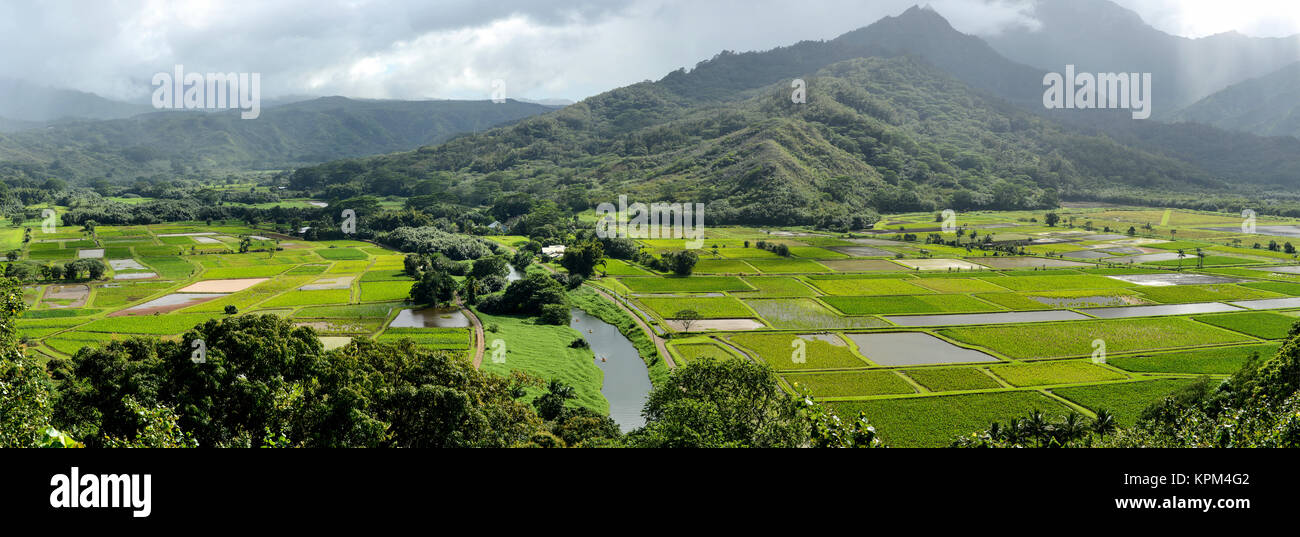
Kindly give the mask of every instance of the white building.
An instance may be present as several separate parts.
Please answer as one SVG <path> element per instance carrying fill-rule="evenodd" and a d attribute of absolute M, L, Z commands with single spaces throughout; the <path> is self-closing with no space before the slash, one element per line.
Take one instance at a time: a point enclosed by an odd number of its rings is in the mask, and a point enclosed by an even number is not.
<path fill-rule="evenodd" d="M 563 256 L 567 247 L 563 245 L 553 245 L 551 246 L 546 246 L 542 248 L 542 254 L 549 258 L 557 258 Z"/>

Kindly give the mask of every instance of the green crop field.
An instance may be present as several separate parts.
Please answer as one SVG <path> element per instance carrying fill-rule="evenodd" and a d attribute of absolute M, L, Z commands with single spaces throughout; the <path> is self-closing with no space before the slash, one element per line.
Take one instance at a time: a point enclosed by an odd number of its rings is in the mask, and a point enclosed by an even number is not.
<path fill-rule="evenodd" d="M 703 358 L 710 358 L 721 360 L 736 359 L 737 357 L 731 352 L 716 344 L 710 343 L 702 343 L 680 344 L 675 343 L 670 346 L 677 354 L 678 366 Z"/>
<path fill-rule="evenodd" d="M 663 298 L 654 298 L 644 297 L 638 300 L 664 319 L 673 319 L 681 317 L 677 313 L 686 310 L 693 310 L 706 319 L 731 318 L 744 318 L 753 317 L 754 313 L 747 308 L 742 302 L 732 297 L 707 297 L 689 298 L 685 297 Z"/>
<path fill-rule="evenodd" d="M 1207 345 L 1220 345 L 1253 341 L 1246 336 L 1183 318 L 1144 318 L 1135 319 L 979 327 L 944 329 L 941 333 L 959 341 L 988 348 L 1013 358 L 1027 359 L 1078 356 L 1090 356 L 1094 350 L 1093 341 L 1104 340 L 1108 353 L 1114 353 Z"/>
<path fill-rule="evenodd" d="M 746 277 L 745 281 L 758 290 L 754 292 L 744 292 L 743 296 L 748 297 L 752 296 L 769 297 L 809 297 L 818 295 L 816 291 L 796 278 L 788 277 Z"/>
<path fill-rule="evenodd" d="M 917 295 L 915 296 L 827 296 L 821 298 L 827 303 L 847 315 L 945 313 L 1003 311 L 1002 307 L 965 295 Z"/>
<path fill-rule="evenodd" d="M 1013 386 L 1033 386 L 1059 384 L 1072 384 L 1126 379 L 1126 375 L 1084 361 L 1054 361 L 1035 363 L 992 366 L 989 370 Z"/>
<path fill-rule="evenodd" d="M 344 247 L 342 248 L 324 248 L 315 250 L 315 253 L 321 257 L 328 260 L 361 260 L 368 259 L 368 254 L 357 249 Z"/>
<path fill-rule="evenodd" d="M 286 292 L 261 304 L 260 307 L 269 308 L 291 306 L 304 306 L 328 304 L 340 304 L 350 302 L 351 289 L 332 290 L 314 290 L 310 291 L 294 290 Z"/>
<path fill-rule="evenodd" d="M 89 332 L 132 334 L 170 335 L 180 334 L 192 328 L 196 325 L 219 316 L 214 314 L 194 314 L 172 313 L 165 315 L 152 315 L 113 317 L 97 320 L 80 327 L 78 331 Z"/>
<path fill-rule="evenodd" d="M 909 394 L 917 392 L 913 386 L 893 371 L 844 371 L 842 372 L 808 373 L 791 373 L 784 376 L 785 380 L 797 391 L 803 391 L 815 397 L 871 396 L 872 395 Z"/>
<path fill-rule="evenodd" d="M 1054 393 L 1079 404 L 1094 411 L 1104 409 L 1112 413 L 1119 424 L 1129 426 L 1135 422 L 1143 410 L 1154 402 L 1166 396 L 1173 394 L 1196 381 L 1195 379 L 1168 379 L 1149 381 L 1063 388 L 1053 390 Z"/>
<path fill-rule="evenodd" d="M 814 279 L 810 281 L 818 288 L 829 295 L 871 296 L 882 295 L 905 295 L 928 294 L 934 293 L 933 290 L 918 286 L 911 281 L 896 279 L 862 278 L 838 278 L 836 279 Z"/>
<path fill-rule="evenodd" d="M 1215 315 L 1193 316 L 1195 320 L 1216 326 L 1243 333 L 1263 339 L 1281 339 L 1286 337 L 1295 323 L 1300 321 L 1294 318 L 1274 313 L 1262 312 L 1246 312 Z"/>
<path fill-rule="evenodd" d="M 753 273 L 757 271 L 754 268 L 744 262 L 739 260 L 723 259 L 700 259 L 695 266 L 694 272 L 700 274 L 720 274 Z"/>
<path fill-rule="evenodd" d="M 642 278 L 634 277 L 621 278 L 617 280 L 632 291 L 639 293 L 674 293 L 744 291 L 753 289 L 741 279 L 733 276 L 700 276 L 698 277 L 646 277 Z"/>
<path fill-rule="evenodd" d="M 967 368 L 933 368 L 906 370 L 905 374 L 921 385 L 932 391 L 938 392 L 1000 388 L 1001 384 L 978 368 Z"/>
<path fill-rule="evenodd" d="M 811 340 L 792 334 L 737 334 L 727 338 L 732 342 L 751 352 L 753 357 L 765 361 L 778 370 L 833 369 L 866 368 L 868 364 L 854 354 L 842 340 L 834 338 L 835 343 L 819 340 Z M 796 353 L 799 345 L 803 346 L 804 353 L 803 362 L 798 362 Z"/>
<path fill-rule="evenodd" d="M 1222 285 L 1186 286 L 1151 287 L 1140 290 L 1143 296 L 1152 301 L 1162 303 L 1184 303 L 1273 298 L 1285 296 L 1277 293 L 1229 284 Z"/>
<path fill-rule="evenodd" d="M 1269 344 L 1245 345 L 1163 353 L 1149 353 L 1132 356 L 1116 356 L 1108 358 L 1108 363 L 1127 371 L 1190 374 L 1225 375 L 1235 373 L 1247 362 L 1251 355 L 1256 353 L 1265 358 L 1273 356 L 1279 348 L 1279 342 Z"/>
<path fill-rule="evenodd" d="M 388 281 L 368 282 L 364 281 L 360 283 L 361 295 L 361 301 L 368 302 L 402 300 L 409 296 L 413 282 L 409 281 Z"/>
<path fill-rule="evenodd" d="M 1068 407 L 1038 392 L 1026 391 L 1003 392 L 828 403 L 842 419 L 856 417 L 861 411 L 876 428 L 888 445 L 899 447 L 944 447 L 950 445 L 956 437 L 984 430 L 993 422 L 1019 418 L 1035 410 L 1041 411 L 1047 416 L 1059 416 L 1069 412 Z"/>
<path fill-rule="evenodd" d="M 833 329 L 882 327 L 888 324 L 876 317 L 850 317 L 840 316 L 811 298 L 793 298 L 791 299 L 747 299 L 743 302 L 756 312 L 774 328 L 787 329 L 809 329 L 828 328 Z"/>

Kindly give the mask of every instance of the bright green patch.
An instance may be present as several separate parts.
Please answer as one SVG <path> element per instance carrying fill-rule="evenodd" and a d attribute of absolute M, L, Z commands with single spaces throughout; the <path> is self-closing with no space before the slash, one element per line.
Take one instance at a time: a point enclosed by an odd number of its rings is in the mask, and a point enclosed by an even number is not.
<path fill-rule="evenodd" d="M 966 295 L 914 295 L 912 296 L 831 296 L 821 297 L 824 301 L 847 315 L 930 313 L 944 313 L 1002 311 L 1001 307 L 987 303 Z"/>
<path fill-rule="evenodd" d="M 1225 375 L 1237 372 L 1249 359 L 1251 355 L 1256 353 L 1265 358 L 1275 355 L 1281 343 L 1265 344 L 1199 349 L 1178 352 L 1129 356 L 1114 356 L 1108 358 L 1108 364 L 1133 372 L 1150 372 L 1192 374 Z"/>
<path fill-rule="evenodd" d="M 990 371 L 1014 386 L 1033 386 L 1057 384 L 1067 384 L 1119 380 L 1127 377 L 1122 374 L 1088 362 L 1074 361 L 1055 361 L 1026 364 L 1003 365 L 990 367 Z"/>
<path fill-rule="evenodd" d="M 1133 426 L 1145 408 L 1197 381 L 1196 379 L 1163 379 L 1151 381 L 1062 388 L 1053 390 L 1054 393 L 1094 411 L 1105 409 L 1113 415 L 1120 426 Z"/>
<path fill-rule="evenodd" d="M 1297 321 L 1293 318 L 1269 312 L 1245 312 L 1216 315 L 1193 316 L 1195 320 L 1264 339 L 1281 339 L 1286 337 L 1293 326 Z"/>
<path fill-rule="evenodd" d="M 1036 409 L 1053 418 L 1069 412 L 1066 406 L 1035 391 L 1004 392 L 827 403 L 843 419 L 853 420 L 861 411 L 877 429 L 884 443 L 896 447 L 944 447 L 950 445 L 957 436 L 964 436 L 986 429 L 992 422 L 1020 418 Z"/>
<path fill-rule="evenodd" d="M 1023 359 L 1090 356 L 1094 350 L 1093 341 L 1103 340 L 1109 353 L 1132 352 L 1157 349 L 1252 342 L 1248 337 L 1183 318 L 1163 317 L 1134 319 L 1028 324 L 1024 325 L 971 327 L 944 329 L 941 333 L 959 341 L 991 349 L 1010 357 Z"/>
<path fill-rule="evenodd" d="M 700 314 L 702 318 L 710 319 L 727 318 L 752 318 L 755 314 L 745 307 L 743 303 L 732 297 L 687 297 L 657 298 L 643 297 L 638 300 L 661 317 L 667 319 L 673 319 L 680 318 L 677 313 L 684 310 L 693 310 Z"/>
<path fill-rule="evenodd" d="M 892 371 L 845 371 L 847 372 L 799 373 L 786 374 L 783 378 L 798 392 L 806 392 L 815 397 L 866 396 L 916 393 L 915 387 Z"/>
<path fill-rule="evenodd" d="M 997 381 L 979 369 L 967 367 L 965 368 L 933 368 L 906 370 L 905 373 L 919 384 L 932 391 L 938 392 L 997 388 L 1002 387 Z"/>
<path fill-rule="evenodd" d="M 751 355 L 768 363 L 778 370 L 835 369 L 866 368 L 868 364 L 853 354 L 847 345 L 837 338 L 838 344 L 833 344 L 823 340 L 800 337 L 794 334 L 739 334 L 728 337 L 730 341 L 750 351 Z M 797 352 L 802 346 L 803 352 L 802 363 Z"/>

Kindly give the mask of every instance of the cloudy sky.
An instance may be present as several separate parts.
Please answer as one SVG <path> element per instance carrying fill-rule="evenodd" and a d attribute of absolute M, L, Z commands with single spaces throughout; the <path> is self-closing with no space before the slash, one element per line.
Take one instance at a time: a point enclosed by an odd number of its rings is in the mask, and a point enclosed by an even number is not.
<path fill-rule="evenodd" d="M 153 74 L 183 63 L 189 72 L 261 72 L 264 98 L 288 95 L 341 95 L 364 98 L 489 98 L 493 79 L 504 79 L 509 97 L 578 99 L 616 87 L 658 77 L 678 67 L 689 67 L 721 50 L 762 50 L 807 39 L 829 39 L 925 0 L 135 0 L 4 0 L 0 10 L 0 77 L 18 78 L 48 86 L 74 88 L 118 99 L 146 102 Z M 1252 36 L 1282 36 L 1300 33 L 1300 6 L 1291 0 L 1115 0 L 1167 33 L 1195 37 L 1233 30 Z M 988 35 L 1012 23 L 1029 23 L 1023 0 L 932 0 L 928 3 L 963 32 Z"/>

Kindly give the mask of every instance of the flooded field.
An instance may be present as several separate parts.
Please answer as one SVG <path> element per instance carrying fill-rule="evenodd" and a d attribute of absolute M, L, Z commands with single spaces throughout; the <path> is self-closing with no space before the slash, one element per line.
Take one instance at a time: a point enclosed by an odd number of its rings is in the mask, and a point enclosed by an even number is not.
<path fill-rule="evenodd" d="M 1127 256 L 1111 258 L 1106 260 L 1108 262 L 1122 264 L 1138 264 L 1150 262 L 1167 261 L 1175 260 L 1179 259 L 1179 254 L 1175 252 L 1167 252 L 1163 253 L 1159 253 Z M 1195 254 L 1185 254 L 1182 260 L 1195 264 Z"/>
<path fill-rule="evenodd" d="M 83 259 L 103 259 L 105 252 L 101 247 L 100 249 L 82 249 L 78 251 L 78 258 Z"/>
<path fill-rule="evenodd" d="M 244 279 L 206 280 L 197 282 L 179 290 L 178 293 L 231 293 L 241 291 L 268 280 L 267 278 L 246 278 Z"/>
<path fill-rule="evenodd" d="M 75 308 L 84 306 L 89 293 L 89 287 L 85 285 L 51 285 L 46 289 L 43 301 L 44 304 L 52 308 Z"/>
<path fill-rule="evenodd" d="M 744 319 L 707 319 L 694 321 L 691 325 L 689 332 L 698 332 L 714 330 L 725 331 L 743 331 L 760 329 L 766 326 L 755 319 Z M 666 321 L 666 323 L 675 330 L 681 332 L 685 332 L 682 321 Z"/>
<path fill-rule="evenodd" d="M 1133 296 L 1113 295 L 1100 295 L 1096 296 L 1059 298 L 1061 297 L 1029 296 L 1030 299 L 1055 308 L 1072 308 L 1135 305 L 1144 303 L 1141 299 Z"/>
<path fill-rule="evenodd" d="M 890 257 L 895 254 L 890 251 L 868 246 L 854 246 L 850 247 L 841 246 L 837 247 L 831 247 L 828 249 L 854 257 Z"/>
<path fill-rule="evenodd" d="M 458 308 L 426 308 L 421 310 L 409 309 L 401 310 L 389 326 L 396 328 L 461 328 L 470 326 L 470 320 Z"/>
<path fill-rule="evenodd" d="M 123 273 L 115 274 L 113 278 L 115 280 L 127 280 L 148 279 L 157 277 L 157 274 L 152 272 L 140 272 L 136 273 Z"/>
<path fill-rule="evenodd" d="M 925 365 L 929 364 L 997 362 L 996 358 L 985 353 L 957 346 L 932 335 L 916 332 L 901 332 L 897 333 L 846 334 L 858 347 L 861 354 L 878 365 L 892 366 Z"/>
<path fill-rule="evenodd" d="M 980 264 L 995 268 L 1006 269 L 1049 268 L 1070 268 L 1095 266 L 1093 264 L 1057 259 L 1050 259 L 1031 257 L 985 257 L 977 259 Z"/>
<path fill-rule="evenodd" d="M 1294 298 L 1286 298 L 1255 300 L 1228 302 L 1231 304 L 1245 308 L 1258 310 L 1267 309 L 1300 308 L 1300 297 Z"/>
<path fill-rule="evenodd" d="M 145 266 L 133 259 L 115 259 L 108 261 L 110 268 L 115 271 L 140 270 L 148 270 Z"/>
<path fill-rule="evenodd" d="M 848 260 L 824 260 L 819 262 L 835 271 L 846 272 L 891 272 L 905 270 L 901 266 L 889 261 L 881 260 L 857 259 L 852 259 Z"/>
<path fill-rule="evenodd" d="M 1108 319 L 1194 314 L 1213 313 L 1236 311 L 1240 311 L 1240 308 L 1220 303 L 1197 303 L 1193 304 L 1160 305 L 1123 307 L 1081 309 L 1080 311 L 1099 318 Z"/>
<path fill-rule="evenodd" d="M 986 267 L 971 262 L 955 259 L 907 259 L 898 261 L 901 265 L 920 270 L 976 270 L 985 269 Z"/>
<path fill-rule="evenodd" d="M 1147 286 L 1201 285 L 1235 283 L 1246 281 L 1241 279 L 1210 275 L 1177 273 L 1170 273 L 1166 274 L 1145 274 L 1109 276 L 1110 278 L 1140 285 Z"/>
<path fill-rule="evenodd" d="M 155 313 L 167 313 L 226 296 L 226 293 L 173 293 L 142 304 L 111 313 L 109 317 L 136 315 L 151 315 Z"/>
<path fill-rule="evenodd" d="M 314 290 L 328 290 L 349 289 L 357 276 L 339 276 L 337 277 L 329 277 L 317 279 L 310 284 L 299 287 L 299 290 L 307 291 Z"/>

